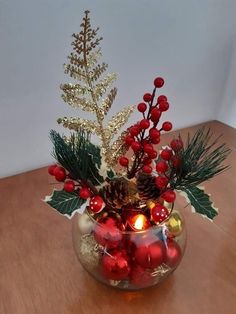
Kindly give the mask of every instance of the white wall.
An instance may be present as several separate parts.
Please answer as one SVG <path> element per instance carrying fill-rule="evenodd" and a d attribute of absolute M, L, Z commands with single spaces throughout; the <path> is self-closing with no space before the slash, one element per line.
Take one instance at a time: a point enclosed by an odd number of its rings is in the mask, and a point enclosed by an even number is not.
<path fill-rule="evenodd" d="M 79 30 L 79 26 L 85 9 L 90 9 L 92 13 L 92 24 L 99 27 L 104 39 L 102 44 L 104 61 L 108 62 L 111 70 L 119 73 L 117 84 L 119 92 L 113 112 L 126 105 L 139 102 L 143 93 L 150 90 L 154 76 L 161 75 L 166 79 L 166 85 L 162 92 L 168 95 L 172 107 L 165 118 L 174 121 L 175 129 L 215 118 L 217 109 L 222 103 L 226 81 L 228 76 L 232 52 L 232 38 L 235 38 L 236 26 L 236 0 L 164 0 L 52 0 L 0 0 L 0 176 L 3 177 L 45 165 L 50 162 L 51 145 L 48 139 L 48 131 L 52 128 L 57 128 L 56 118 L 65 115 L 77 115 L 60 98 L 59 84 L 70 80 L 63 73 L 62 65 L 70 51 L 71 34 Z M 133 120 L 138 117 L 134 115 Z"/>

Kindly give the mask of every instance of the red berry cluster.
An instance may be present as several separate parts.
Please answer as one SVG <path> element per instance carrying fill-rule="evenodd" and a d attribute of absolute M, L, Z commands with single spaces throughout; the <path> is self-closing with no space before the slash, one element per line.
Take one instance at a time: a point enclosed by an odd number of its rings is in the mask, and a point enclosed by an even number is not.
<path fill-rule="evenodd" d="M 165 95 L 161 95 L 155 100 L 155 94 L 157 88 L 161 88 L 164 84 L 164 79 L 158 76 L 154 81 L 154 89 L 152 94 L 146 92 L 143 96 L 143 101 L 137 105 L 138 112 L 142 113 L 142 119 L 134 125 L 128 129 L 128 133 L 124 139 L 126 145 L 130 147 L 133 151 L 135 155 L 135 159 L 131 168 L 129 170 L 129 159 L 124 156 L 120 157 L 119 161 L 120 165 L 127 168 L 128 172 L 128 177 L 130 178 L 134 177 L 136 173 L 140 170 L 148 174 L 152 173 L 153 169 L 152 165 L 152 161 L 157 158 L 157 152 L 153 145 L 158 144 L 160 140 L 161 131 L 169 131 L 173 128 L 171 122 L 167 121 L 163 123 L 161 128 L 157 127 L 158 123 L 163 112 L 169 110 L 169 104 Z"/>

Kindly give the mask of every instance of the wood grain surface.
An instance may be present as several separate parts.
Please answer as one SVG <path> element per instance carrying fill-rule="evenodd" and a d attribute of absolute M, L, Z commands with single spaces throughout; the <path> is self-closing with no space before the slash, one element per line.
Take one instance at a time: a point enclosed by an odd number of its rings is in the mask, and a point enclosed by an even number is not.
<path fill-rule="evenodd" d="M 236 162 L 236 130 L 218 122 L 214 121 L 207 123 L 216 134 L 224 133 L 223 139 L 231 148 L 232 152 L 227 162 L 231 164 L 231 169 L 204 185 L 219 209 L 219 214 L 213 223 L 191 212 L 189 207 L 181 210 L 187 221 L 188 239 L 187 248 L 183 259 L 179 267 L 166 281 L 155 287 L 135 292 L 126 292 L 107 287 L 97 282 L 86 273 L 77 260 L 72 246 L 71 229 L 72 222 L 61 216 L 41 201 L 45 195 L 51 194 L 52 187 L 49 183 L 46 167 L 0 180 L 0 314 L 97 314 L 130 313 L 140 314 L 231 314 L 236 313 Z M 182 129 L 181 134 L 185 137 L 188 131 L 193 132 L 197 127 Z M 184 200 L 178 199 L 179 208 L 184 208 Z M 170 139 L 174 133 L 165 135 L 165 140 Z"/>

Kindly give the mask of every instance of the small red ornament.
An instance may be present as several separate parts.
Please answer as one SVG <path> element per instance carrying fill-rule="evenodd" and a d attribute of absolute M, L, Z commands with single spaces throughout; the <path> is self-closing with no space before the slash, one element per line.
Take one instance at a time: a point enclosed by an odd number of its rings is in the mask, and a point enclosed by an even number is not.
<path fill-rule="evenodd" d="M 129 130 L 131 136 L 137 136 L 139 134 L 140 130 L 137 126 L 134 126 L 130 128 L 130 132 Z"/>
<path fill-rule="evenodd" d="M 129 146 L 134 142 L 134 138 L 132 136 L 128 135 L 125 137 L 125 143 Z"/>
<path fill-rule="evenodd" d="M 156 78 L 155 78 L 154 82 L 154 86 L 157 88 L 161 88 L 164 84 L 164 79 L 162 77 L 158 77 Z"/>
<path fill-rule="evenodd" d="M 157 155 L 157 152 L 154 150 L 148 154 L 151 159 L 156 159 Z"/>
<path fill-rule="evenodd" d="M 129 259 L 125 250 L 115 250 L 109 252 L 107 256 L 107 254 L 103 255 L 101 263 L 104 277 L 107 279 L 112 280 L 123 280 L 127 278 L 129 274 L 131 269 L 130 266 Z"/>
<path fill-rule="evenodd" d="M 144 173 L 149 174 L 153 173 L 152 172 L 152 167 L 148 165 L 144 165 L 142 169 Z"/>
<path fill-rule="evenodd" d="M 131 148 L 132 148 L 134 152 L 136 152 L 140 151 L 141 147 L 141 146 L 140 142 L 136 141 L 135 141 L 131 144 Z"/>
<path fill-rule="evenodd" d="M 165 173 L 168 169 L 169 168 L 167 163 L 164 161 L 159 161 L 158 163 L 157 161 L 156 167 L 156 171 L 159 173 Z"/>
<path fill-rule="evenodd" d="M 160 133 L 156 128 L 152 128 L 149 130 L 149 134 L 151 138 L 151 139 L 158 138 L 160 137 Z"/>
<path fill-rule="evenodd" d="M 119 159 L 119 162 L 121 166 L 127 167 L 129 163 L 128 157 L 127 159 L 125 156 L 121 156 Z"/>
<path fill-rule="evenodd" d="M 144 103 L 139 103 L 137 107 L 139 112 L 143 112 L 142 113 L 146 111 L 147 107 L 148 106 Z"/>
<path fill-rule="evenodd" d="M 173 139 L 170 144 L 171 148 L 176 152 L 182 149 L 183 147 L 183 142 L 180 138 L 178 139 Z"/>
<path fill-rule="evenodd" d="M 168 110 L 169 108 L 169 103 L 167 101 L 163 101 L 161 102 L 160 102 L 159 106 L 159 110 L 163 112 Z"/>
<path fill-rule="evenodd" d="M 64 168 L 59 166 L 57 166 L 54 171 L 54 175 L 56 180 L 60 182 L 63 182 L 66 178 L 66 172 Z"/>
<path fill-rule="evenodd" d="M 169 203 L 173 203 L 175 201 L 176 197 L 176 193 L 172 190 L 168 190 L 164 192 L 161 196 L 165 201 Z"/>
<path fill-rule="evenodd" d="M 169 215 L 169 212 L 167 208 L 161 204 L 159 203 L 157 203 L 151 210 L 151 216 L 152 218 L 155 223 L 160 223 L 164 221 Z"/>
<path fill-rule="evenodd" d="M 85 199 L 85 200 L 89 198 L 91 196 L 91 192 L 90 191 L 87 187 L 83 187 L 79 190 L 79 194 L 80 198 Z"/>
<path fill-rule="evenodd" d="M 150 125 L 150 123 L 148 119 L 144 119 L 140 121 L 140 125 L 141 129 L 148 129 Z"/>
<path fill-rule="evenodd" d="M 161 189 L 167 186 L 168 182 L 168 179 L 166 177 L 162 176 L 158 176 L 157 178 L 156 176 L 155 182 L 157 187 Z"/>
<path fill-rule="evenodd" d="M 167 97 L 164 95 L 160 95 L 157 100 L 158 105 L 159 104 L 164 101 L 167 101 Z"/>
<path fill-rule="evenodd" d="M 143 100 L 146 102 L 150 102 L 152 99 L 152 95 L 149 93 L 145 93 L 143 96 Z"/>
<path fill-rule="evenodd" d="M 132 269 L 131 270 L 129 277 L 130 279 L 130 283 L 136 287 L 140 288 L 145 287 L 151 285 L 154 279 L 153 275 L 152 277 L 152 272 L 150 269 L 146 269 L 142 267 L 139 265 L 134 265 Z"/>
<path fill-rule="evenodd" d="M 54 175 L 54 172 L 57 166 L 58 165 L 52 165 L 48 167 L 48 172 L 50 175 Z"/>
<path fill-rule="evenodd" d="M 152 238 L 149 239 L 147 238 L 137 244 L 134 254 L 134 258 L 137 263 L 144 268 L 150 268 L 152 269 L 157 267 L 162 264 L 163 261 L 165 257 L 165 247 L 163 242 L 159 240 L 157 241 Z"/>
<path fill-rule="evenodd" d="M 95 196 L 90 199 L 89 206 L 92 212 L 97 213 L 99 213 L 105 206 L 105 204 L 101 196 L 97 195 Z"/>
<path fill-rule="evenodd" d="M 164 149 L 160 154 L 162 159 L 166 161 L 169 161 L 172 156 L 172 151 L 169 149 Z"/>
<path fill-rule="evenodd" d="M 174 168 L 179 169 L 181 166 L 181 159 L 176 156 L 172 156 L 171 160 L 172 162 L 173 167 L 176 167 Z"/>
<path fill-rule="evenodd" d="M 162 125 L 162 129 L 165 131 L 170 131 L 172 128 L 172 123 L 168 121 L 164 122 Z"/>
<path fill-rule="evenodd" d="M 64 185 L 64 190 L 69 193 L 73 192 L 75 187 L 75 185 L 73 181 L 71 180 L 69 180 L 65 182 Z"/>
<path fill-rule="evenodd" d="M 102 222 L 99 222 L 96 226 L 94 230 L 94 237 L 97 243 L 107 248 L 108 249 L 117 248 L 121 243 L 122 238 L 122 234 L 117 225 L 116 219 L 109 217 Z"/>
<path fill-rule="evenodd" d="M 161 116 L 161 111 L 157 108 L 153 108 L 151 111 L 151 121 L 155 123 L 156 122 L 158 122 Z"/>
<path fill-rule="evenodd" d="M 145 144 L 143 148 L 145 153 L 149 154 L 150 153 L 153 151 L 153 146 L 150 144 Z"/>
<path fill-rule="evenodd" d="M 165 264 L 173 268 L 177 267 L 181 259 L 182 255 L 181 249 L 177 242 L 176 242 L 173 240 L 169 239 L 167 242 L 166 249 L 165 260 Z"/>

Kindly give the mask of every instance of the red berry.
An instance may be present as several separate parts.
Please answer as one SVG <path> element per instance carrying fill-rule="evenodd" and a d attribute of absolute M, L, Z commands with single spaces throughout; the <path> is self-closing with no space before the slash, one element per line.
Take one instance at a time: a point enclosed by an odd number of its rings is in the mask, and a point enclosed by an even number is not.
<path fill-rule="evenodd" d="M 54 175 L 54 172 L 57 166 L 58 165 L 52 165 L 48 167 L 48 172 L 50 175 Z"/>
<path fill-rule="evenodd" d="M 119 158 L 119 161 L 120 165 L 125 167 L 128 166 L 129 162 L 128 158 L 127 158 L 123 156 Z"/>
<path fill-rule="evenodd" d="M 65 182 L 64 185 L 64 190 L 69 193 L 73 192 L 75 187 L 75 185 L 73 181 L 71 180 L 69 180 Z"/>
<path fill-rule="evenodd" d="M 142 162 L 144 165 L 148 165 L 152 163 L 152 159 L 148 157 L 144 157 L 143 161 Z"/>
<path fill-rule="evenodd" d="M 157 88 L 161 88 L 164 84 L 164 79 L 162 77 L 158 77 L 156 78 L 155 78 L 154 82 L 154 86 Z"/>
<path fill-rule="evenodd" d="M 176 167 L 174 168 L 179 169 L 181 166 L 181 159 L 176 156 L 173 156 L 171 159 L 173 167 Z"/>
<path fill-rule="evenodd" d="M 160 95 L 157 100 L 158 105 L 159 104 L 164 101 L 167 101 L 167 97 L 164 95 Z"/>
<path fill-rule="evenodd" d="M 91 194 L 90 190 L 86 187 L 82 187 L 79 191 L 79 194 L 80 198 L 84 199 L 88 199 L 91 195 Z"/>
<path fill-rule="evenodd" d="M 165 131 L 170 131 L 172 128 L 172 123 L 168 121 L 164 122 L 162 125 L 162 129 Z"/>
<path fill-rule="evenodd" d="M 160 223 L 164 221 L 169 215 L 169 212 L 167 208 L 161 204 L 159 203 L 158 203 L 151 209 L 151 213 L 152 219 L 153 219 L 155 223 Z"/>
<path fill-rule="evenodd" d="M 161 101 L 163 102 L 160 102 L 159 106 L 159 110 L 163 112 L 168 110 L 169 108 L 169 103 L 165 101 Z"/>
<path fill-rule="evenodd" d="M 154 150 L 148 154 L 151 159 L 156 159 L 157 155 L 157 152 Z"/>
<path fill-rule="evenodd" d="M 105 204 L 102 198 L 98 195 L 95 196 L 90 199 L 90 201 L 89 206 L 91 210 L 95 213 L 97 213 L 101 211 L 105 206 Z"/>
<path fill-rule="evenodd" d="M 148 119 L 144 119 L 140 121 L 140 125 L 141 129 L 148 129 L 150 125 L 150 123 Z"/>
<path fill-rule="evenodd" d="M 152 128 L 149 130 L 149 134 L 151 138 L 151 139 L 158 138 L 160 137 L 160 133 L 156 128 Z"/>
<path fill-rule="evenodd" d="M 168 183 L 168 179 L 167 178 L 162 176 L 157 176 L 159 177 L 156 177 L 155 181 L 156 185 L 158 188 L 162 188 L 166 187 Z"/>
<path fill-rule="evenodd" d="M 134 142 L 134 138 L 132 136 L 128 135 L 125 137 L 125 143 L 129 146 Z"/>
<path fill-rule="evenodd" d="M 154 122 L 158 122 L 160 118 L 161 114 L 161 111 L 157 108 L 153 108 L 151 111 L 151 121 Z"/>
<path fill-rule="evenodd" d="M 130 132 L 131 136 L 137 136 L 138 135 L 140 131 L 138 127 L 137 126 L 133 126 L 132 128 L 131 126 Z"/>
<path fill-rule="evenodd" d="M 148 174 L 151 174 L 152 172 L 152 167 L 148 165 L 144 165 L 142 169 L 143 171 L 144 172 Z"/>
<path fill-rule="evenodd" d="M 139 103 L 137 107 L 139 112 L 143 112 L 142 113 L 146 111 L 147 107 L 148 106 L 144 103 Z"/>
<path fill-rule="evenodd" d="M 161 196 L 166 202 L 171 203 L 175 201 L 176 197 L 176 195 L 174 191 L 172 190 L 168 190 L 164 192 Z"/>
<path fill-rule="evenodd" d="M 54 171 L 55 179 L 60 182 L 63 182 L 66 178 L 66 172 L 64 168 L 62 167 L 57 166 Z"/>
<path fill-rule="evenodd" d="M 159 161 L 158 163 L 157 161 L 156 167 L 156 171 L 159 173 L 165 173 L 168 169 L 168 165 L 167 163 L 163 161 Z"/>
<path fill-rule="evenodd" d="M 152 95 L 149 93 L 145 93 L 143 96 L 143 100 L 146 102 L 150 102 L 152 99 Z"/>
<path fill-rule="evenodd" d="M 145 144 L 144 147 L 144 152 L 148 154 L 150 154 L 153 150 L 153 146 L 150 144 Z"/>
<path fill-rule="evenodd" d="M 151 140 L 152 144 L 158 144 L 160 141 L 160 137 L 156 137 L 158 138 L 152 138 Z"/>
<path fill-rule="evenodd" d="M 141 149 L 141 145 L 140 142 L 136 141 L 134 141 L 131 145 L 131 147 L 135 153 L 136 152 L 139 151 Z"/>
<path fill-rule="evenodd" d="M 160 154 L 162 159 L 167 161 L 170 160 L 170 159 L 172 155 L 172 151 L 169 149 L 164 149 Z"/>
<path fill-rule="evenodd" d="M 181 139 L 180 138 L 178 139 L 173 139 L 170 144 L 171 147 L 175 152 L 181 150 L 183 147 L 183 143 Z"/>

